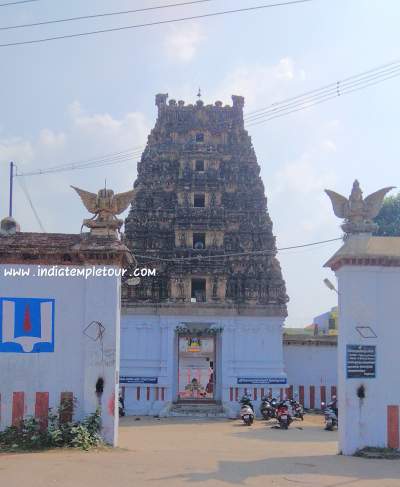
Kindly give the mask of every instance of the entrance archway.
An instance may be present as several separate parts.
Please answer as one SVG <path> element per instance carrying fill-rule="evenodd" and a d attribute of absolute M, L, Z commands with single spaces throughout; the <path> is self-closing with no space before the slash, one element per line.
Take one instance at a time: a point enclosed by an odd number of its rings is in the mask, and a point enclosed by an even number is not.
<path fill-rule="evenodd" d="M 202 401 L 211 401 L 215 400 L 216 354 L 216 340 L 215 336 L 202 335 L 188 332 L 188 333 L 178 335 L 178 400 L 195 402 Z"/>

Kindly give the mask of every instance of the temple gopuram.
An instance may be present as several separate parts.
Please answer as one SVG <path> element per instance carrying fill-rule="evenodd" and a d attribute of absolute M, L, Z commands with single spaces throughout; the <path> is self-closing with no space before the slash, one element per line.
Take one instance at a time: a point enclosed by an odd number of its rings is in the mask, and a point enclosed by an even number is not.
<path fill-rule="evenodd" d="M 259 167 L 250 137 L 244 127 L 243 113 L 244 97 L 232 95 L 232 106 L 225 106 L 219 101 L 207 106 L 200 99 L 193 105 L 171 99 L 165 94 L 157 94 L 156 99 L 158 116 L 138 166 L 138 175 L 134 185 L 137 191 L 125 224 L 125 243 L 135 256 L 140 268 L 155 268 L 157 275 L 142 278 L 122 288 L 121 383 L 127 411 L 136 414 L 179 414 L 179 411 L 211 404 L 216 414 L 233 415 L 239 395 L 244 392 L 253 393 L 253 400 L 259 400 L 261 394 L 286 383 L 282 355 L 282 326 L 287 313 L 286 304 L 288 299 L 279 263 L 276 257 L 276 244 Z"/>

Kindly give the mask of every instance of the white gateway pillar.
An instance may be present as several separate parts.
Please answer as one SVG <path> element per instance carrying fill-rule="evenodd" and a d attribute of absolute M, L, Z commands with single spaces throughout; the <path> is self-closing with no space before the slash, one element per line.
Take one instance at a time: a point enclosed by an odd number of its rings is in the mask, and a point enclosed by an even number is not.
<path fill-rule="evenodd" d="M 342 228 L 347 234 L 344 245 L 325 265 L 335 271 L 338 281 L 339 311 L 338 368 L 339 451 L 350 456 L 363 447 L 384 447 L 399 448 L 400 375 L 398 371 L 398 363 L 400 336 L 400 237 L 374 237 L 370 235 L 376 226 L 372 219 L 378 214 L 384 196 L 390 188 L 385 188 L 363 199 L 359 184 L 355 181 L 349 200 L 331 191 L 327 191 L 332 201 L 335 215 L 346 220 Z"/>

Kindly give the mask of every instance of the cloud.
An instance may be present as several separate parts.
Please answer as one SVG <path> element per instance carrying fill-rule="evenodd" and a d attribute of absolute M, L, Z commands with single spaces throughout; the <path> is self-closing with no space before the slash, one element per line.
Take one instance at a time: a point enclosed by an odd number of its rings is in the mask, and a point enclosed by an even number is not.
<path fill-rule="evenodd" d="M 277 237 L 277 248 L 326 240 L 341 236 L 338 219 L 333 214 L 329 200 L 323 189 L 337 187 L 337 161 L 338 155 L 336 151 L 337 142 L 330 128 L 317 126 L 315 130 L 318 136 L 308 145 L 304 146 L 298 156 L 279 165 L 272 177 L 269 194 L 269 209 L 274 225 L 274 232 Z M 308 324 L 319 313 L 327 310 L 335 304 L 336 296 L 332 296 L 333 293 L 325 292 L 322 282 L 325 277 L 334 278 L 329 270 L 322 266 L 340 245 L 338 241 L 284 252 L 278 253 L 288 293 L 291 299 L 288 305 L 289 318 L 287 323 L 291 326 L 302 326 Z"/>
<path fill-rule="evenodd" d="M 0 160 L 5 161 L 14 161 L 23 160 L 28 162 L 32 160 L 34 156 L 34 148 L 29 140 L 25 140 L 19 137 L 14 137 L 12 138 L 0 138 Z"/>
<path fill-rule="evenodd" d="M 329 152 L 336 152 L 337 148 L 336 149 L 336 145 L 332 140 L 328 139 L 326 139 L 321 142 L 321 148 L 326 151 Z"/>
<path fill-rule="evenodd" d="M 130 150 L 136 147 L 143 147 L 151 126 L 141 112 L 130 112 L 119 118 L 107 113 L 87 113 L 77 100 L 66 109 L 68 115 L 67 124 L 59 133 L 50 128 L 42 128 L 36 136 L 28 138 L 16 137 L 0 138 L 0 160 L 5 161 L 13 160 L 17 164 L 19 174 L 63 164 L 83 161 L 122 151 Z M 131 187 L 136 176 L 136 162 L 140 157 L 140 151 L 135 151 L 135 157 L 128 161 L 107 167 L 24 177 L 25 182 L 38 213 L 47 232 L 78 232 L 85 211 L 69 187 L 72 184 L 94 192 L 102 186 L 106 177 L 108 186 L 117 191 L 126 191 Z M 15 178 L 15 215 L 24 231 L 39 231 L 38 224 L 34 218 L 19 184 L 20 180 Z M 0 167 L 0 194 L 8 194 L 8 165 L 3 163 Z M 2 217 L 6 212 L 5 206 L 0 206 Z M 117 160 L 109 157 L 107 161 Z M 5 205 L 4 198 L 0 204 Z"/>
<path fill-rule="evenodd" d="M 52 147 L 55 148 L 64 147 L 66 141 L 66 137 L 64 133 L 58 133 L 58 134 L 49 129 L 44 129 L 40 131 L 39 139 L 39 143 L 50 148 Z"/>
<path fill-rule="evenodd" d="M 278 171 L 275 176 L 276 182 L 273 186 L 273 193 L 275 194 L 289 191 L 298 195 L 309 194 L 313 192 L 321 191 L 328 185 L 334 183 L 335 179 L 334 170 L 323 164 L 319 164 L 321 157 L 319 157 L 319 152 L 316 150 L 311 152 L 305 152 L 296 160 L 286 164 L 283 168 Z"/>
<path fill-rule="evenodd" d="M 293 83 L 299 84 L 305 80 L 305 70 L 297 68 L 292 58 L 288 57 L 284 57 L 275 64 L 253 64 L 238 66 L 223 79 L 215 97 L 228 103 L 232 94 L 245 96 L 247 109 L 260 108 L 287 96 L 288 89 L 291 89 Z"/>
<path fill-rule="evenodd" d="M 87 141 L 88 145 L 95 143 L 96 150 L 102 147 L 108 148 L 113 147 L 120 149 L 125 149 L 140 145 L 144 143 L 151 127 L 143 114 L 139 112 L 132 112 L 125 114 L 122 118 L 118 119 L 107 113 L 99 114 L 88 114 L 81 106 L 79 102 L 75 101 L 68 108 L 68 112 L 70 116 L 69 138 L 78 139 L 83 143 L 83 138 Z"/>
<path fill-rule="evenodd" d="M 300 241 L 323 240 L 332 236 L 337 230 L 338 225 L 331 209 L 329 201 L 324 192 L 325 188 L 336 188 L 338 180 L 337 168 L 339 155 L 338 148 L 340 137 L 338 131 L 339 123 L 330 121 L 322 124 L 311 118 L 309 124 L 313 121 L 315 126 L 310 141 L 300 145 L 298 155 L 289 160 L 279 162 L 274 173 L 270 177 L 271 184 L 269 186 L 268 194 L 270 201 L 269 205 L 276 224 L 276 230 L 280 241 L 285 244 L 292 241 L 295 234 Z"/>
<path fill-rule="evenodd" d="M 164 40 L 164 47 L 169 58 L 174 61 L 186 63 L 193 60 L 201 43 L 207 38 L 198 23 L 191 23 L 186 24 L 176 25 L 170 26 L 169 31 Z"/>

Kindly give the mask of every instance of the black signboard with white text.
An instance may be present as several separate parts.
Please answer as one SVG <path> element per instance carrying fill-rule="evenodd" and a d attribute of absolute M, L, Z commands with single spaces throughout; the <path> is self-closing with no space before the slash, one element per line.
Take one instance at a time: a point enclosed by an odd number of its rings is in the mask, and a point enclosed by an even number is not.
<path fill-rule="evenodd" d="M 158 377 L 146 377 L 126 376 L 120 376 L 120 378 L 119 382 L 122 384 L 157 384 L 158 382 Z"/>
<path fill-rule="evenodd" d="M 346 352 L 346 370 L 348 379 L 357 378 L 376 378 L 376 346 L 372 345 L 347 345 Z"/>

